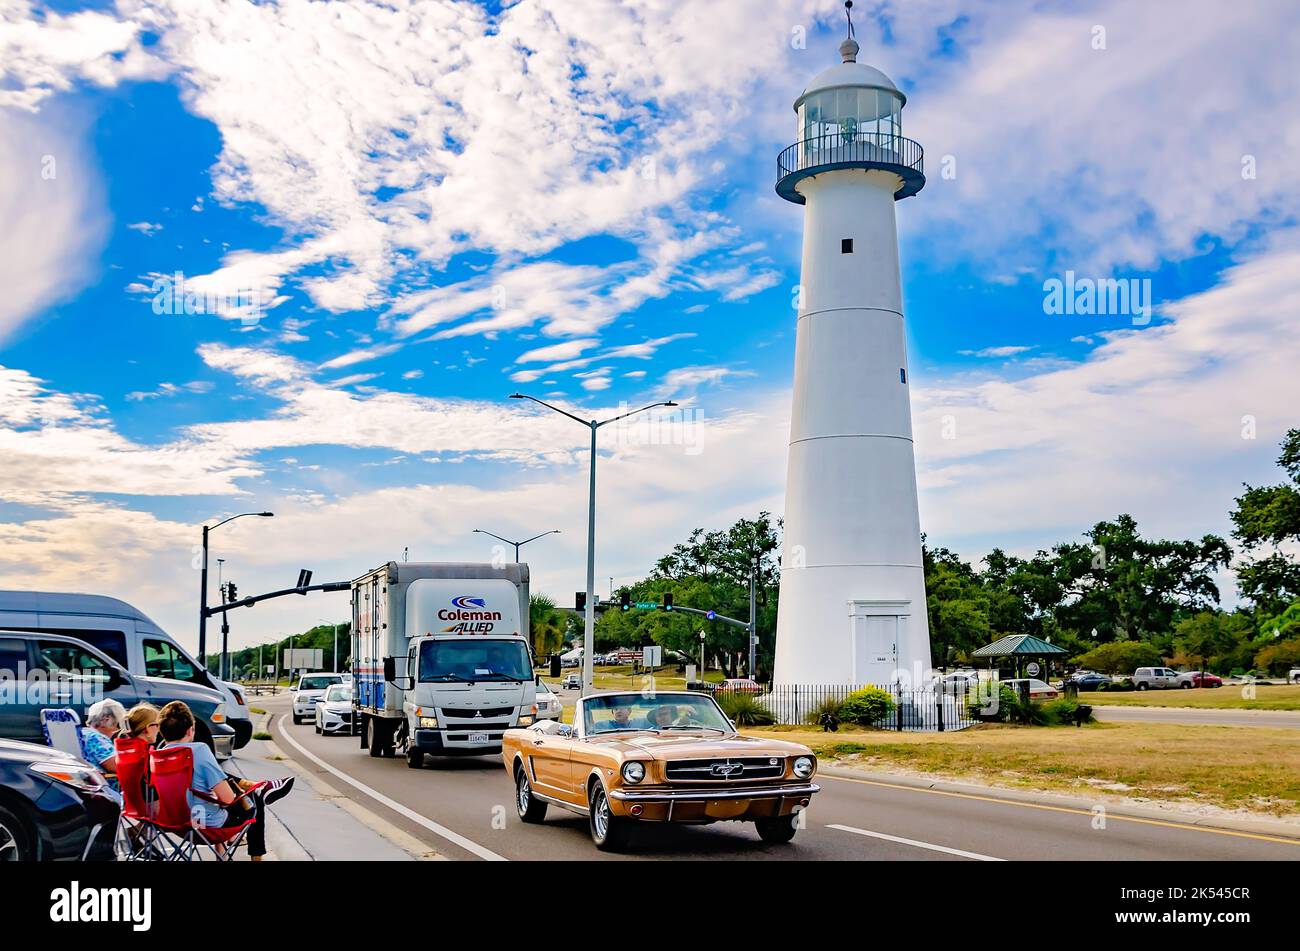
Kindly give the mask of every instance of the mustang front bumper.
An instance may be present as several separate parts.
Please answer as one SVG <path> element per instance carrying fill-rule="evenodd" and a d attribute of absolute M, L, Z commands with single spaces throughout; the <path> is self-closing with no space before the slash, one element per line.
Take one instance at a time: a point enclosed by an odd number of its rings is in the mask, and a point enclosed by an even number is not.
<path fill-rule="evenodd" d="M 610 810 L 613 815 L 651 821 L 706 822 L 720 820 L 737 820 L 742 821 L 786 815 L 805 807 L 812 795 L 821 790 L 814 782 L 789 785 L 703 789 L 685 788 L 679 789 L 663 788 L 639 789 L 621 786 L 609 792 Z"/>

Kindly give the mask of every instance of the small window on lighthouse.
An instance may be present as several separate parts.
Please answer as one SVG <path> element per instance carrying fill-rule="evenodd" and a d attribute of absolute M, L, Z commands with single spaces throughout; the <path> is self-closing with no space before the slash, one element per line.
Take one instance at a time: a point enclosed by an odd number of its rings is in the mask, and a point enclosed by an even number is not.
<path fill-rule="evenodd" d="M 906 384 L 906 372 L 905 368 L 900 368 L 900 381 L 902 384 Z"/>
<path fill-rule="evenodd" d="M 841 242 L 841 252 L 845 254 L 853 253 L 853 238 L 844 238 Z"/>

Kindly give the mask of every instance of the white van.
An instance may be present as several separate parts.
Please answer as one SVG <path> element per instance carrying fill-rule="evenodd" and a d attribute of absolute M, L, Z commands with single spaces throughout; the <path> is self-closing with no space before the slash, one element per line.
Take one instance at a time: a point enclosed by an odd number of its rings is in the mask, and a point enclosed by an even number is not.
<path fill-rule="evenodd" d="M 103 652 L 132 674 L 194 683 L 215 689 L 226 697 L 227 722 L 235 731 L 234 748 L 243 748 L 252 736 L 252 722 L 242 690 L 238 686 L 223 682 L 203 668 L 169 635 L 137 608 L 121 600 L 105 596 L 73 593 L 0 590 L 0 629 L 50 633 L 81 639 Z"/>

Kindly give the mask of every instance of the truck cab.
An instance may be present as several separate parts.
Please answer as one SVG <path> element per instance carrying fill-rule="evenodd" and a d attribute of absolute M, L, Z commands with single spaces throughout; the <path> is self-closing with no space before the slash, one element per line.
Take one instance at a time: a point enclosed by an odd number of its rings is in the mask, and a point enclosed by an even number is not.
<path fill-rule="evenodd" d="M 443 635 L 413 638 L 405 662 L 406 678 L 393 677 L 404 693 L 405 754 L 411 767 L 422 767 L 424 755 L 479 755 L 501 752 L 502 736 L 507 729 L 530 726 L 536 719 L 535 682 L 527 639 L 517 636 Z"/>

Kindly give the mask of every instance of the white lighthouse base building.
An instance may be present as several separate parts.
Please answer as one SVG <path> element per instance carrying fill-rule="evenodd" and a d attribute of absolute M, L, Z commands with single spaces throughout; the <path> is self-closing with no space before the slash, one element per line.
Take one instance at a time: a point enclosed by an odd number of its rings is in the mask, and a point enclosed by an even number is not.
<path fill-rule="evenodd" d="M 924 678 L 931 666 L 912 433 L 895 204 L 923 187 L 920 145 L 899 135 L 903 95 L 882 72 L 853 61 L 858 45 L 849 39 L 840 49 L 846 61 L 817 76 L 797 102 L 800 140 L 780 157 L 779 194 L 805 206 L 804 231 L 775 669 L 777 684 L 911 684 Z"/>

